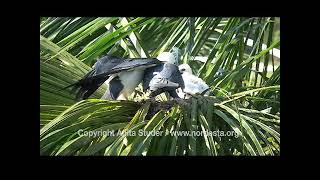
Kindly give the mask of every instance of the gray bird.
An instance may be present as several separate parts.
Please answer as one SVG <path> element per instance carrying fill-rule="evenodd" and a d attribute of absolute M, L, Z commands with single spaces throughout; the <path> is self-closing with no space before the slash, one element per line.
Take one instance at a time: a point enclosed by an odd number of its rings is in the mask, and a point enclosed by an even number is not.
<path fill-rule="evenodd" d="M 181 74 L 180 74 L 178 66 L 177 66 L 179 58 L 179 49 L 174 47 L 171 52 L 165 52 L 160 54 L 157 58 L 161 61 L 166 62 L 150 68 L 147 68 L 144 74 L 143 85 L 143 90 L 145 91 L 150 90 L 151 92 L 150 96 L 153 97 L 157 96 L 163 92 L 168 92 L 171 97 L 175 98 L 179 98 L 178 94 L 176 93 L 176 89 L 180 87 L 184 89 L 184 83 Z"/>
<path fill-rule="evenodd" d="M 154 58 L 132 58 L 126 59 L 118 57 L 108 55 L 101 58 L 94 64 L 93 69 L 89 72 L 81 79 L 75 83 L 63 88 L 64 89 L 71 87 L 73 87 L 72 91 L 76 93 L 76 99 L 78 100 L 87 99 L 91 95 L 105 82 L 109 85 L 108 89 L 102 97 L 102 99 L 121 100 L 126 100 L 129 96 L 143 79 L 144 71 L 147 68 L 155 66 L 161 63 L 158 59 Z"/>

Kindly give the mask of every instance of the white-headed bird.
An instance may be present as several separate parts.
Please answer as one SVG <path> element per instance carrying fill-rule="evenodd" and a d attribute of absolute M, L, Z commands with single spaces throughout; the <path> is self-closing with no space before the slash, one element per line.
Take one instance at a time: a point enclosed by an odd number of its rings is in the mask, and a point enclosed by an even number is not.
<path fill-rule="evenodd" d="M 179 88 L 177 91 L 178 94 L 180 98 L 182 98 L 187 99 L 191 97 L 191 95 L 202 94 L 206 96 L 209 95 L 210 91 L 209 92 L 210 89 L 208 85 L 200 78 L 194 75 L 193 74 L 191 67 L 187 64 L 183 64 L 179 65 L 179 70 L 182 76 L 184 83 L 184 88 Z"/>
<path fill-rule="evenodd" d="M 106 82 L 109 86 L 105 93 L 102 97 L 102 99 L 119 100 L 127 100 L 129 95 L 130 95 L 142 80 L 144 75 L 144 69 L 155 66 L 161 63 L 158 59 L 154 58 L 128 58 L 128 59 L 112 56 L 107 55 L 97 60 L 93 67 L 93 69 L 89 72 L 81 79 L 75 83 L 68 86 L 64 88 L 73 87 L 72 91 L 76 93 L 76 100 L 87 99 L 91 95 L 105 82 Z"/>
<path fill-rule="evenodd" d="M 159 60 L 165 63 L 159 64 L 156 66 L 146 69 L 144 76 L 143 83 L 143 90 L 146 91 L 150 90 L 151 92 L 149 96 L 154 97 L 164 92 L 168 92 L 171 97 L 175 98 L 179 98 L 179 97 L 176 92 L 176 89 L 180 87 L 184 89 L 184 83 L 178 67 L 178 61 L 180 56 L 179 53 L 180 53 L 178 48 L 174 47 L 175 48 L 172 48 L 171 52 L 164 52 L 160 54 L 157 58 Z"/>

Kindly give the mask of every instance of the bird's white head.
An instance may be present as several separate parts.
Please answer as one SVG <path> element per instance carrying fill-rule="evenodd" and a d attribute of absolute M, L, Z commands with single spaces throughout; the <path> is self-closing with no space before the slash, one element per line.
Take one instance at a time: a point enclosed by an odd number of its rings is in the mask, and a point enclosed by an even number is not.
<path fill-rule="evenodd" d="M 157 59 L 163 62 L 165 62 L 177 65 L 179 64 L 180 54 L 179 49 L 175 47 L 174 46 L 170 52 L 163 52 L 158 55 Z"/>
<path fill-rule="evenodd" d="M 188 73 L 193 74 L 192 71 L 191 67 L 187 64 L 181 64 L 180 66 L 179 64 L 179 69 L 180 73 Z"/>
<path fill-rule="evenodd" d="M 176 64 L 176 60 L 174 55 L 172 53 L 168 52 L 162 52 L 162 53 L 158 55 L 157 59 L 160 61 L 169 63 L 174 64 Z"/>

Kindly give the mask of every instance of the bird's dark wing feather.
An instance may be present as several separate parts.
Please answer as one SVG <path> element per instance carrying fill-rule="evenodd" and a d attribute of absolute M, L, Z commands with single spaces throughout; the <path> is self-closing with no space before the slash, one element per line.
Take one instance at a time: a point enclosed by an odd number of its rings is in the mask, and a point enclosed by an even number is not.
<path fill-rule="evenodd" d="M 164 66 L 163 70 L 160 72 L 161 76 L 170 81 L 176 83 L 178 83 L 181 88 L 184 88 L 184 82 L 179 70 L 178 66 L 174 65 L 175 64 L 165 63 Z"/>
<path fill-rule="evenodd" d="M 124 87 L 119 78 L 120 77 L 115 77 L 117 78 L 114 78 L 110 81 L 109 86 L 109 92 L 112 99 L 115 100 L 117 99 L 120 93 Z"/>
<path fill-rule="evenodd" d="M 125 59 L 120 57 L 112 56 L 111 56 L 108 55 L 101 58 L 95 63 L 94 68 L 93 67 L 94 72 L 93 76 L 94 76 L 108 72 L 113 68 L 117 66 L 119 64 L 125 61 Z"/>
<path fill-rule="evenodd" d="M 154 73 L 156 72 L 160 73 L 163 70 L 164 64 L 161 64 L 157 65 L 157 66 L 146 69 L 144 73 L 143 84 L 143 89 L 145 92 L 148 88 L 149 90 L 150 85 L 150 81 L 152 80 L 155 75 Z"/>
<path fill-rule="evenodd" d="M 107 55 L 97 60 L 97 61 L 94 65 L 92 70 L 89 72 L 81 79 L 75 83 L 63 88 L 64 89 L 71 87 L 73 87 L 71 91 L 76 93 L 76 100 L 79 100 L 86 99 L 91 95 L 108 79 L 109 75 L 105 73 L 110 71 L 113 67 L 117 66 L 120 63 L 124 61 L 124 59 L 122 58 Z"/>
<path fill-rule="evenodd" d="M 162 62 L 155 58 L 130 58 L 132 59 L 127 59 L 121 63 L 111 69 L 109 72 L 111 74 L 117 73 L 126 70 L 131 70 L 135 68 L 140 67 L 147 68 L 155 66 L 162 63 Z"/>
<path fill-rule="evenodd" d="M 152 91 L 150 95 L 155 96 L 163 92 L 169 92 L 169 94 L 173 97 L 178 97 L 176 93 L 174 93 L 177 88 L 179 87 L 184 88 L 184 82 L 180 73 L 179 70 L 178 66 L 169 63 L 165 63 L 155 67 L 147 69 L 145 72 L 143 83 L 143 88 L 144 90 L 151 89 Z M 160 77 L 165 81 L 159 81 L 153 78 L 159 78 L 159 76 L 156 77 L 155 72 L 159 73 Z M 174 85 L 177 84 L 179 85 Z"/>
<path fill-rule="evenodd" d="M 115 74 L 124 71 L 129 71 L 139 67 L 144 68 L 152 67 L 157 65 L 161 63 L 162 62 L 155 58 L 133 58 L 131 59 L 126 59 L 122 62 L 115 66 L 111 69 L 106 72 L 90 77 L 91 80 L 102 79 L 109 76 L 111 74 Z"/>

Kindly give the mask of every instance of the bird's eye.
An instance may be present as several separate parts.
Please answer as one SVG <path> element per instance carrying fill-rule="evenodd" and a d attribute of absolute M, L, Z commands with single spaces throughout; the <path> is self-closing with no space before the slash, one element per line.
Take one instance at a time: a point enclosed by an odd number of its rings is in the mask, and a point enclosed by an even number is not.
<path fill-rule="evenodd" d="M 181 71 L 185 71 L 187 69 L 181 69 Z"/>

